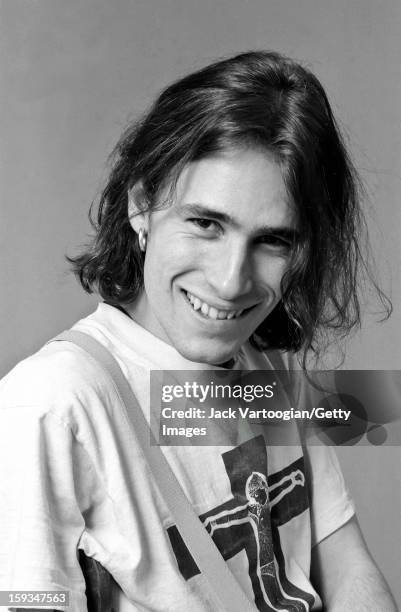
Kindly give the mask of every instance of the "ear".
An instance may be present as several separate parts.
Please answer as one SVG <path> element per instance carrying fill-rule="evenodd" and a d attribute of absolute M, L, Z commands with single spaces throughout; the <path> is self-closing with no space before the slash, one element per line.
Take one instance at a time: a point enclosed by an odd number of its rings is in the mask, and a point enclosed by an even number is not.
<path fill-rule="evenodd" d="M 145 209 L 144 203 L 145 199 L 142 183 L 138 183 L 128 190 L 128 216 L 130 224 L 134 231 L 138 234 L 141 227 L 148 233 L 149 229 L 149 211 Z"/>

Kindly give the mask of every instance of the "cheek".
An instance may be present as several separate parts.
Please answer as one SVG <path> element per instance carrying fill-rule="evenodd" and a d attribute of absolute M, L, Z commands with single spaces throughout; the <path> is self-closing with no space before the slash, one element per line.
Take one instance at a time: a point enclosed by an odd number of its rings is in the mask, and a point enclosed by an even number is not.
<path fill-rule="evenodd" d="M 277 271 L 275 282 L 276 282 L 276 288 L 277 294 L 281 299 L 281 286 L 282 280 L 288 267 L 287 262 L 283 262 L 282 264 Z"/>
<path fill-rule="evenodd" d="M 268 262 L 263 262 L 259 269 L 259 278 L 262 286 L 263 286 L 268 290 L 273 290 L 277 298 L 281 299 L 281 282 L 288 267 L 288 261 L 282 258 L 275 258 Z"/>
<path fill-rule="evenodd" d="M 205 246 L 200 245 L 190 237 L 174 234 L 172 235 L 162 236 L 149 245 L 146 255 L 145 264 L 147 263 L 149 267 L 153 269 L 162 268 L 166 270 L 175 271 L 183 270 L 188 267 L 195 264 L 199 265 L 207 259 L 210 254 Z"/>
<path fill-rule="evenodd" d="M 163 278 L 165 270 L 164 264 L 160 262 L 164 262 L 165 258 L 158 254 L 149 246 L 146 253 L 144 264 L 144 285 L 147 296 L 152 300 L 152 296 L 157 295 L 162 290 L 163 282 Z"/>
<path fill-rule="evenodd" d="M 177 277 L 198 268 L 202 259 L 199 249 L 195 248 L 192 241 L 176 237 L 167 237 L 158 235 L 156 241 L 156 235 L 149 244 L 146 254 L 144 266 L 144 274 L 145 288 L 148 293 L 156 294 L 166 290 L 170 285 L 172 280 Z"/>

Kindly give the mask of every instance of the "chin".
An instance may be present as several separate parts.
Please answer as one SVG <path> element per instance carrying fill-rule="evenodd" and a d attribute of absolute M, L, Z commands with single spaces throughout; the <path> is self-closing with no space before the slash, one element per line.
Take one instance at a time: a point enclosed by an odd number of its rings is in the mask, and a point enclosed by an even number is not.
<path fill-rule="evenodd" d="M 235 356 L 238 351 L 238 347 L 216 347 L 208 346 L 210 347 L 202 346 L 187 345 L 180 350 L 179 349 L 180 354 L 185 358 L 191 361 L 218 367 L 222 364 L 230 361 Z"/>

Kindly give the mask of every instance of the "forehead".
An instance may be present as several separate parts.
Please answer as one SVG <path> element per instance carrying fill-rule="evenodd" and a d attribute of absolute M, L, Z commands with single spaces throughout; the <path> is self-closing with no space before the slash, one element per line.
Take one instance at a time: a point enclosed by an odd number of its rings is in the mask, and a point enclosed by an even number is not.
<path fill-rule="evenodd" d="M 181 174 L 177 183 L 174 206 L 179 209 L 189 204 L 196 204 L 226 215 L 240 226 L 255 230 L 260 226 L 294 226 L 296 215 L 285 188 L 280 166 L 271 154 L 257 149 L 240 149 L 199 160 L 188 165 Z"/>

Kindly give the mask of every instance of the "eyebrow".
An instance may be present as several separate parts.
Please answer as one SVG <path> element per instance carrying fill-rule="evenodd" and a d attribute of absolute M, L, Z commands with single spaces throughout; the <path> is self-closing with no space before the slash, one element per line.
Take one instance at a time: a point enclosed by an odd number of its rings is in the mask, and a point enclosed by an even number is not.
<path fill-rule="evenodd" d="M 183 214 L 192 214 L 195 216 L 211 218 L 239 229 L 240 224 L 231 216 L 223 212 L 214 210 L 214 209 L 204 205 L 196 203 L 188 203 L 179 206 L 179 211 Z M 254 233 L 254 237 L 256 238 L 267 235 L 273 235 L 284 239 L 293 242 L 297 241 L 300 237 L 300 234 L 298 230 L 290 226 L 273 226 L 265 225 L 257 228 Z"/>

